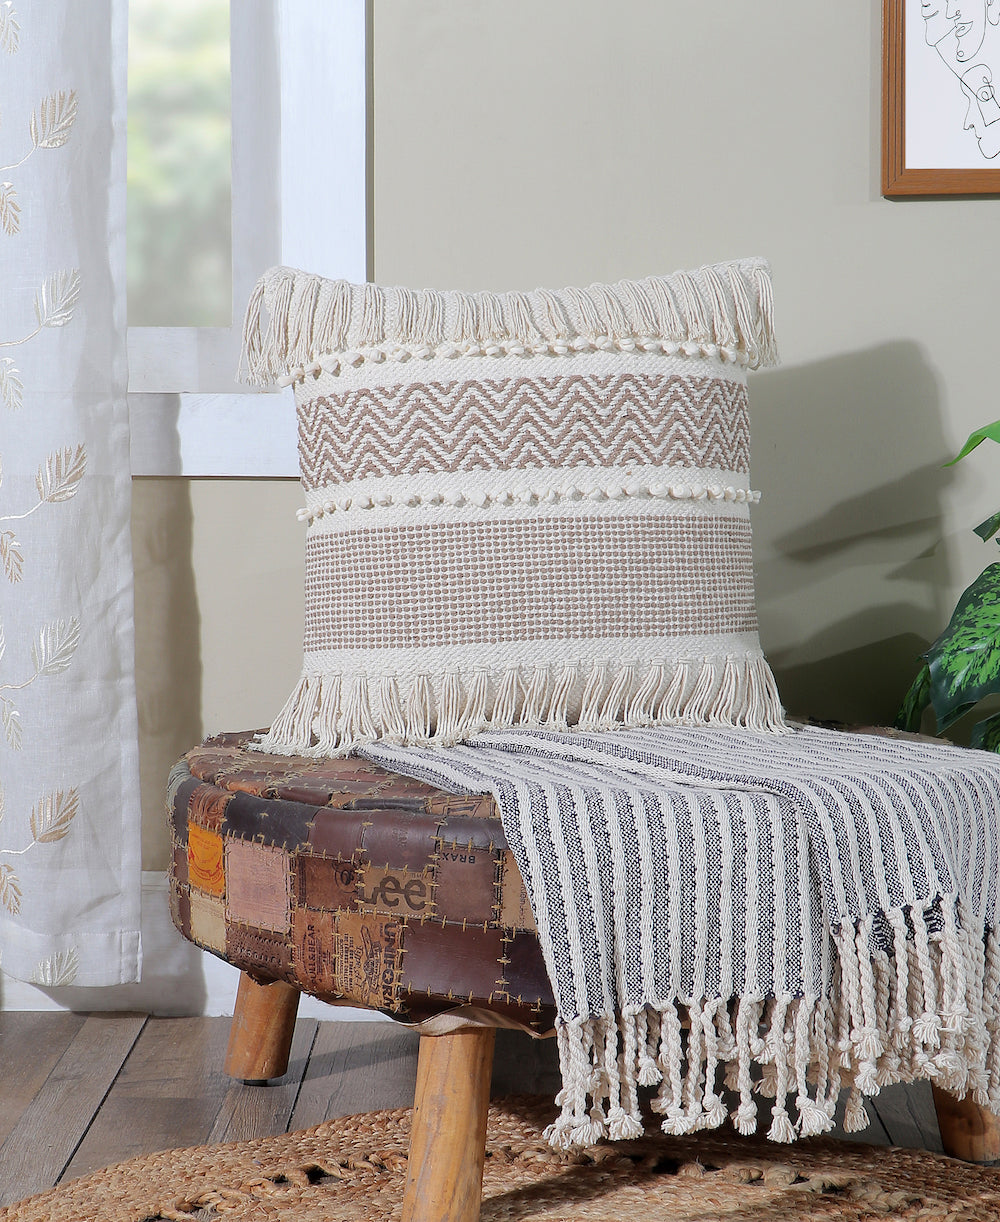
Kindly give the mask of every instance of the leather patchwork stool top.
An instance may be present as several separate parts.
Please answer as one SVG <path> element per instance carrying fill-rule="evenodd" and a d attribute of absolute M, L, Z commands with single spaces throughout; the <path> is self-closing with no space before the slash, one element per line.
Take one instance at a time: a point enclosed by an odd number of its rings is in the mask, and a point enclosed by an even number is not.
<path fill-rule="evenodd" d="M 450 1012 L 475 1021 L 477 1011 L 491 1011 L 483 1019 L 545 1033 L 554 1026 L 555 1006 L 526 892 L 491 796 L 454 796 L 357 758 L 321 759 L 269 755 L 247 749 L 250 733 L 217 736 L 186 755 L 172 771 L 167 801 L 172 824 L 171 912 L 181 934 L 262 982 L 279 979 L 323 1000 L 377 1009 L 405 1022 L 421 1022 Z"/>

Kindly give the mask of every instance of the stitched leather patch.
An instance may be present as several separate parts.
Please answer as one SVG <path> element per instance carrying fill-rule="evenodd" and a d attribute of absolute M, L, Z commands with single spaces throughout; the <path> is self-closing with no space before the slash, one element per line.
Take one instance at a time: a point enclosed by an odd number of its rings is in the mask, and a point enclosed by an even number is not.
<path fill-rule="evenodd" d="M 240 963 L 243 970 L 256 971 L 268 978 L 285 978 L 289 973 L 291 966 L 291 947 L 286 936 L 231 922 L 227 925 L 226 942 L 226 955 L 232 960 Z"/>
<path fill-rule="evenodd" d="M 460 1001 L 486 1001 L 496 993 L 504 991 L 500 983 L 502 967 L 498 962 L 503 955 L 502 933 L 497 929 L 482 930 L 428 921 L 424 923 L 412 923 L 407 926 L 401 985 L 405 988 L 412 988 Z"/>
<path fill-rule="evenodd" d="M 400 980 L 400 962 L 404 927 L 398 920 L 376 914 L 343 913 L 336 917 L 333 942 L 338 992 L 362 1005 L 385 1009 L 396 1007 Z"/>
<path fill-rule="evenodd" d="M 335 918 L 333 913 L 298 909 L 293 913 L 292 928 L 292 961 L 299 979 L 309 981 L 310 989 L 335 996 L 339 992 L 335 970 L 334 939 Z"/>
<path fill-rule="evenodd" d="M 358 888 L 358 906 L 364 912 L 379 912 L 398 917 L 418 917 L 432 915 L 434 911 L 433 888 L 433 876 L 430 868 L 420 872 L 367 865 L 360 869 L 361 877 Z"/>
<path fill-rule="evenodd" d="M 365 823 L 369 821 L 368 812 L 359 813 L 326 808 L 316 811 L 309 833 L 308 841 L 314 852 L 342 860 L 351 860 L 360 850 Z"/>
<path fill-rule="evenodd" d="M 203 783 L 197 786 L 191 794 L 188 805 L 188 814 L 190 820 L 215 832 L 221 831 L 226 808 L 234 795 L 212 785 Z"/>
<path fill-rule="evenodd" d="M 188 857 L 185 845 L 174 840 L 172 852 L 172 881 L 180 885 L 187 885 L 189 881 L 188 872 Z"/>
<path fill-rule="evenodd" d="M 436 916 L 454 922 L 466 921 L 477 924 L 496 923 L 498 902 L 497 878 L 498 868 L 498 856 L 485 849 L 443 841 L 439 850 L 437 866 Z"/>
<path fill-rule="evenodd" d="M 190 926 L 192 939 L 202 946 L 224 953 L 226 945 L 226 923 L 225 908 L 221 899 L 196 891 L 191 891 L 189 895 L 190 903 Z"/>
<path fill-rule="evenodd" d="M 505 942 L 505 979 L 507 996 L 512 1000 L 521 1004 L 555 1006 L 554 998 L 537 936 L 533 933 L 516 933 Z"/>
<path fill-rule="evenodd" d="M 221 836 L 194 823 L 190 823 L 188 831 L 187 859 L 190 884 L 211 895 L 222 896 L 225 891 L 225 877 L 223 865 L 223 840 Z"/>
<path fill-rule="evenodd" d="M 287 932 L 290 926 L 290 884 L 288 855 L 280 850 L 238 840 L 229 840 L 226 845 L 225 864 L 227 883 L 227 919 L 278 932 Z"/>
<path fill-rule="evenodd" d="M 434 790 L 426 803 L 427 812 L 443 818 L 449 818 L 462 815 L 477 819 L 493 819 L 499 821 L 498 811 L 492 795 L 454 795 Z"/>
<path fill-rule="evenodd" d="M 501 857 L 500 914 L 500 922 L 507 929 L 535 931 L 536 927 L 528 895 L 514 856 L 510 850 L 505 850 Z"/>
<path fill-rule="evenodd" d="M 352 863 L 335 861 L 305 854 L 297 854 L 295 861 L 296 876 L 295 899 L 297 906 L 325 910 L 348 909 L 355 910 L 358 905 L 357 869 Z"/>
<path fill-rule="evenodd" d="M 170 911 L 173 922 L 178 931 L 186 938 L 192 938 L 189 890 L 186 886 L 179 884 L 176 879 L 171 881 L 170 894 Z"/>
<path fill-rule="evenodd" d="M 422 870 L 435 857 L 440 820 L 426 814 L 395 810 L 387 806 L 381 809 L 366 810 L 366 819 L 370 825 L 364 828 L 362 839 L 362 860 L 369 861 L 376 866 Z"/>
<path fill-rule="evenodd" d="M 226 807 L 223 831 L 226 835 L 258 840 L 272 846 L 294 848 L 308 840 L 310 826 L 316 813 L 314 808 L 291 802 L 282 802 L 257 797 L 251 794 L 242 792 L 235 795 Z"/>

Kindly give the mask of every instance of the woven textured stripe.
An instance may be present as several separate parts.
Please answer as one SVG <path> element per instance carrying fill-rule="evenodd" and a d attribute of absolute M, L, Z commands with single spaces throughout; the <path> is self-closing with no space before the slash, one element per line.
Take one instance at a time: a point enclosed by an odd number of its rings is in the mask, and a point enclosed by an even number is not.
<path fill-rule="evenodd" d="M 298 422 L 303 486 L 308 490 L 371 476 L 588 465 L 611 467 L 631 463 L 707 468 L 746 473 L 749 468 L 749 428 L 746 387 L 722 378 L 627 373 L 600 377 L 532 378 L 435 383 L 418 382 L 327 394 L 308 399 Z"/>
<path fill-rule="evenodd" d="M 307 543 L 305 651 L 349 649 L 399 649 L 500 642 L 538 642 L 553 639 L 744 633 L 757 630 L 750 563 L 750 527 L 746 518 L 670 517 L 595 517 L 482 521 L 314 534 Z"/>
<path fill-rule="evenodd" d="M 1000 756 L 939 743 L 800 727 L 787 735 L 672 727 L 588 735 L 519 730 L 491 733 L 445 752 L 375 743 L 363 751 L 373 761 L 455 792 L 492 792 L 527 888 L 555 995 L 563 1083 L 562 1114 L 549 1135 L 559 1145 L 586 1144 L 602 1134 L 625 1139 L 640 1130 L 637 1086 L 657 1086 L 664 1131 L 681 1134 L 723 1124 L 722 1081 L 740 1096 L 731 1118 L 741 1133 L 755 1132 L 763 1095 L 768 1136 L 781 1142 L 830 1130 L 841 1088 L 851 1087 L 844 1125 L 850 1132 L 868 1124 L 863 1100 L 887 1084 L 930 1078 L 945 1089 L 1000 1113 Z M 759 889 L 748 884 L 752 873 L 768 882 Z"/>
<path fill-rule="evenodd" d="M 281 754 L 346 754 L 368 741 L 453 743 L 494 725 L 585 726 L 687 722 L 781 728 L 784 714 L 756 634 L 749 524 L 749 435 L 746 370 L 775 360 L 770 279 L 765 263 L 750 260 L 645 280 L 530 293 L 421 292 L 331 281 L 282 268 L 264 275 L 248 306 L 244 351 L 251 380 L 279 379 L 295 386 L 308 534 L 303 676 L 259 746 Z"/>

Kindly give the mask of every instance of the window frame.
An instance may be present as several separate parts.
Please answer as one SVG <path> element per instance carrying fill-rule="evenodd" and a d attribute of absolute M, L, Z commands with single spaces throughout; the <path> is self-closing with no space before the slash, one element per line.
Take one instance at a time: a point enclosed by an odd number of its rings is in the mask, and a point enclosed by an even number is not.
<path fill-rule="evenodd" d="M 227 328 L 128 327 L 129 391 L 133 476 L 190 476 L 296 477 L 298 470 L 293 411 L 288 392 L 250 390 L 237 381 L 244 305 L 259 274 L 278 262 L 356 281 L 367 279 L 369 259 L 368 214 L 369 13 L 365 0 L 325 0 L 320 5 L 294 0 L 235 0 L 231 7 L 233 219 L 233 324 Z"/>

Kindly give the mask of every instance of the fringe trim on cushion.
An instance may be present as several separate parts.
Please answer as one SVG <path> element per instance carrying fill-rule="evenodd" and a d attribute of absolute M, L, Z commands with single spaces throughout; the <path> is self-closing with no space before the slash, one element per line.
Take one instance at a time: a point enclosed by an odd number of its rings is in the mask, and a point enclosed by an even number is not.
<path fill-rule="evenodd" d="M 765 260 L 750 259 L 667 276 L 556 291 L 481 293 L 390 288 L 331 280 L 280 266 L 263 274 L 250 297 L 245 319 L 240 375 L 253 384 L 289 383 L 320 372 L 334 373 L 362 362 L 434 357 L 563 355 L 586 351 L 638 351 L 711 356 L 756 368 L 777 363 L 770 272 Z"/>
<path fill-rule="evenodd" d="M 471 675 L 450 671 L 441 675 L 387 676 L 304 674 L 267 733 L 253 743 L 257 750 L 286 755 L 347 756 L 362 744 L 380 740 L 394 743 L 452 745 L 491 728 L 523 727 L 601 731 L 621 726 L 680 725 L 734 726 L 772 731 L 785 729 L 784 716 L 773 675 L 763 655 L 686 661 L 658 660 L 642 665 L 630 662 L 613 667 L 608 664 L 510 667 L 499 673 L 481 667 Z"/>
<path fill-rule="evenodd" d="M 743 996 L 731 1001 L 703 997 L 629 1008 L 622 1016 L 559 1020 L 557 1032 L 563 1087 L 556 1099 L 562 1113 L 546 1134 L 552 1145 L 563 1149 L 588 1145 L 607 1136 L 616 1141 L 642 1133 L 637 1087 L 659 1087 L 652 1104 L 666 1133 L 680 1135 L 721 1126 L 729 1115 L 740 1134 L 748 1135 L 765 1126 L 770 1140 L 786 1142 L 832 1130 L 840 1089 L 850 1087 L 844 1126 L 849 1133 L 869 1124 L 864 1100 L 889 1084 L 927 1079 L 996 1113 L 1000 1106 L 1000 929 L 985 930 L 961 902 L 952 897 L 888 912 L 877 920 L 869 918 L 835 932 L 834 980 L 827 997 Z M 719 1095 L 723 1084 L 739 1099 L 731 1114 Z M 886 947 L 885 919 L 893 933 Z"/>

